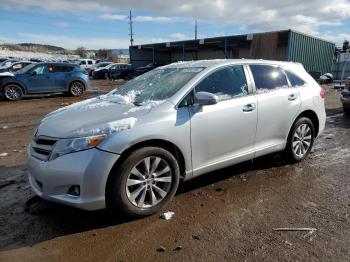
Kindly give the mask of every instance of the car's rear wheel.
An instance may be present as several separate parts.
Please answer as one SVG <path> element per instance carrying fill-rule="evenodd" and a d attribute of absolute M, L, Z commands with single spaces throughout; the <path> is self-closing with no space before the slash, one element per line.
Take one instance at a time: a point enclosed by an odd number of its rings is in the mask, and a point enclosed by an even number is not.
<path fill-rule="evenodd" d="M 71 83 L 69 87 L 69 94 L 72 96 L 76 97 L 81 96 L 84 92 L 85 88 L 84 84 L 78 81 L 75 81 Z"/>
<path fill-rule="evenodd" d="M 178 164 L 174 156 L 165 149 L 156 147 L 144 147 L 133 152 L 112 171 L 106 190 L 106 200 L 107 208 L 113 211 L 132 217 L 142 217 L 150 215 L 157 212 L 168 203 L 175 194 L 179 183 L 179 177 L 180 173 Z"/>
<path fill-rule="evenodd" d="M 12 101 L 16 101 L 22 99 L 23 95 L 23 91 L 21 87 L 17 85 L 13 84 L 11 84 L 6 86 L 5 86 L 3 90 L 3 94 L 6 99 Z"/>
<path fill-rule="evenodd" d="M 293 162 L 298 162 L 303 160 L 307 157 L 311 150 L 314 142 L 314 138 L 315 134 L 314 126 L 311 120 L 305 117 L 301 117 L 295 122 L 292 128 L 288 137 L 287 145 L 285 151 L 286 156 Z"/>

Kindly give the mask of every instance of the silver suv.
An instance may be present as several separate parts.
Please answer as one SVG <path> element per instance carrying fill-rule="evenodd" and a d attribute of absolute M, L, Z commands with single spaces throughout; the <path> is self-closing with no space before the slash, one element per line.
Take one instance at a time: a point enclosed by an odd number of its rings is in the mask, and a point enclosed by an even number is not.
<path fill-rule="evenodd" d="M 47 115 L 40 123 L 28 148 L 29 181 L 36 194 L 45 199 L 88 210 L 107 208 L 132 216 L 145 216 L 156 212 L 170 201 L 176 192 L 180 180 L 185 180 L 244 161 L 275 152 L 283 151 L 287 158 L 295 162 L 303 160 L 309 154 L 315 138 L 324 130 L 326 117 L 324 103 L 324 92 L 300 64 L 294 63 L 257 60 L 211 60 L 175 63 L 155 69 L 130 81 L 107 94 L 62 108 Z"/>

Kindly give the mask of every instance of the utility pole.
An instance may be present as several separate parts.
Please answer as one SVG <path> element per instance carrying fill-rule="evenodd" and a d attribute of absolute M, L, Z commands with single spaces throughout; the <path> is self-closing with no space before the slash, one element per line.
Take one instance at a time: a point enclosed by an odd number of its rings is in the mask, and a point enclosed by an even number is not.
<path fill-rule="evenodd" d="M 195 40 L 197 40 L 197 20 L 195 20 Z"/>
<path fill-rule="evenodd" d="M 129 32 L 130 40 L 130 45 L 133 46 L 134 39 L 133 38 L 134 34 L 133 33 L 133 29 L 132 24 L 133 26 L 132 16 L 131 9 L 129 15 L 129 19 L 130 33 Z"/>

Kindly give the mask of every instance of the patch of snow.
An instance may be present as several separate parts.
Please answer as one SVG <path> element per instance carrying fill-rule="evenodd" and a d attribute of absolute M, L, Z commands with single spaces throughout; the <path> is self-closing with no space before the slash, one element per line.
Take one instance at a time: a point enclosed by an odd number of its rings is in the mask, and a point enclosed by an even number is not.
<path fill-rule="evenodd" d="M 166 220 L 170 220 L 173 216 L 175 213 L 171 211 L 167 211 L 169 212 L 166 212 L 160 215 L 161 218 Z"/>
<path fill-rule="evenodd" d="M 8 153 L 2 153 L 1 152 L 0 157 L 4 157 L 8 156 Z"/>
<path fill-rule="evenodd" d="M 9 72 L 2 72 L 1 74 L 0 72 L 0 76 L 9 76 L 13 77 L 15 75 L 13 73 Z"/>
<path fill-rule="evenodd" d="M 82 128 L 76 131 L 76 134 L 80 136 L 88 136 L 102 134 L 107 134 L 107 135 L 125 130 L 130 129 L 134 126 L 137 120 L 136 118 L 132 117 L 128 118 L 109 122 L 97 128 L 87 129 Z"/>
<path fill-rule="evenodd" d="M 158 101 L 150 101 L 142 103 L 142 105 L 140 106 L 135 106 L 128 110 L 129 111 L 124 112 L 124 114 L 127 114 L 141 111 L 145 110 L 149 110 L 163 103 L 166 100 L 162 100 Z"/>

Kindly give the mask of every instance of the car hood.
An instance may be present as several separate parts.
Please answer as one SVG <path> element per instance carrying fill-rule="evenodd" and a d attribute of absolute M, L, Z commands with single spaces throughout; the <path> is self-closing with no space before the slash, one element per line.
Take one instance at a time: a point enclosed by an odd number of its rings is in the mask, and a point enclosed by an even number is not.
<path fill-rule="evenodd" d="M 130 97 L 125 97 L 114 95 L 111 98 L 108 94 L 100 97 L 90 99 L 64 107 L 46 115 L 38 127 L 37 131 L 37 135 L 41 135 L 59 138 L 67 138 L 80 137 L 101 134 L 108 134 L 132 128 L 144 115 L 149 113 L 154 108 L 165 101 L 159 101 L 146 103 L 140 106 L 136 106 L 131 103 Z"/>

